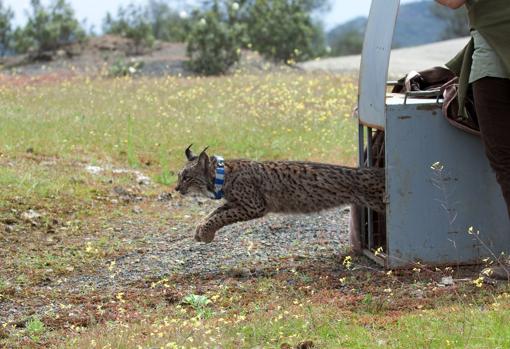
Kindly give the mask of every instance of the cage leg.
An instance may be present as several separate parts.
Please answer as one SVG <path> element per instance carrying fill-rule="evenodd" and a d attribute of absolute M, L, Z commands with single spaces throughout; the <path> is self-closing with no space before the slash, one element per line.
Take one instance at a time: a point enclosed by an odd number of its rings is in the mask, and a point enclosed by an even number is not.
<path fill-rule="evenodd" d="M 365 129 L 363 125 L 359 123 L 358 136 L 358 163 L 360 168 L 365 167 L 365 154 L 364 150 L 365 146 L 364 135 Z M 359 218 L 358 216 L 359 222 L 359 232 L 361 239 L 362 248 L 366 248 L 368 244 L 366 230 L 366 211 L 365 207 L 359 207 Z"/>
<path fill-rule="evenodd" d="M 370 251 L 374 248 L 374 233 L 373 210 L 367 207 L 367 221 L 368 239 L 367 237 L 368 242 L 367 246 Z M 372 167 L 373 161 L 373 135 L 372 128 L 367 127 L 367 167 Z"/>

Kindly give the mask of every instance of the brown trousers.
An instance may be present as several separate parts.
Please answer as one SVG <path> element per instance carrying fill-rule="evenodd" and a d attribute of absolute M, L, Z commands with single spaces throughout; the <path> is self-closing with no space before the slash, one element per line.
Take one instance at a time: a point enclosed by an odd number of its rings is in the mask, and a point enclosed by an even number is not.
<path fill-rule="evenodd" d="M 510 79 L 487 77 L 473 82 L 473 88 L 476 111 L 486 154 L 492 167 L 496 174 L 497 180 L 501 187 L 506 202 L 509 215 L 510 217 Z"/>

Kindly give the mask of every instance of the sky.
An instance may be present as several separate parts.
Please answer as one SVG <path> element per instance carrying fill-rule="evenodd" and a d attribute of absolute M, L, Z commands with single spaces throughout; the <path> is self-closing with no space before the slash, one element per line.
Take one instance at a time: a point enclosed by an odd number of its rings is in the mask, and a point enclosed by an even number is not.
<path fill-rule="evenodd" d="M 125 5 L 131 2 L 140 3 L 144 3 L 148 0 L 69 0 L 75 10 L 77 16 L 80 20 L 87 19 L 87 28 L 91 25 L 95 26 L 96 31 L 100 31 L 102 25 L 102 21 L 107 11 L 115 14 L 119 5 Z M 330 0 L 331 9 L 325 13 L 320 14 L 319 18 L 322 19 L 326 29 L 331 29 L 336 25 L 342 23 L 359 16 L 367 16 L 369 11 L 371 0 Z M 15 20 L 16 24 L 24 23 L 26 19 L 25 10 L 29 8 L 30 0 L 4 0 L 4 4 L 8 5 L 14 10 L 16 15 Z M 175 7 L 187 7 L 192 6 L 198 1 L 194 0 L 168 0 L 169 3 Z M 408 3 L 417 0 L 402 0 L 401 3 Z M 48 4 L 50 0 L 43 0 L 43 4 Z"/>

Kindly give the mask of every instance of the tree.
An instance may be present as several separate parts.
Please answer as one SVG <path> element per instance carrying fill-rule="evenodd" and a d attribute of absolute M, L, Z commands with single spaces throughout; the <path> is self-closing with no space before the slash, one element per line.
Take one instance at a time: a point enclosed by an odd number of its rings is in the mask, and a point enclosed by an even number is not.
<path fill-rule="evenodd" d="M 171 8 L 165 0 L 151 0 L 144 6 L 138 6 L 132 3 L 125 7 L 120 6 L 118 9 L 116 19 L 108 12 L 103 22 L 103 31 L 106 33 L 120 35 L 127 38 L 133 39 L 139 48 L 147 47 L 151 47 L 156 39 L 168 42 L 181 42 L 185 41 L 190 29 L 190 20 L 186 14 L 181 14 Z"/>
<path fill-rule="evenodd" d="M 149 20 L 148 12 L 147 8 L 130 3 L 126 8 L 119 6 L 117 14 L 117 18 L 115 18 L 108 12 L 104 20 L 103 27 L 104 32 L 108 34 L 116 34 L 133 40 L 137 51 L 141 50 L 145 47 L 152 47 L 155 39 L 152 26 Z"/>
<path fill-rule="evenodd" d="M 0 0 L 0 56 L 4 55 L 8 52 L 10 45 L 12 37 L 12 29 L 11 22 L 14 16 L 14 14 L 11 8 L 4 5 L 2 0 Z"/>
<path fill-rule="evenodd" d="M 154 37 L 159 40 L 170 42 L 181 42 L 185 41 L 189 30 L 189 20 L 186 14 L 181 15 L 176 11 L 168 6 L 168 5 L 165 1 L 157 0 L 150 0 L 148 4 L 148 13 L 149 21 L 151 24 Z"/>
<path fill-rule="evenodd" d="M 313 58 L 324 51 L 324 38 L 321 34 L 322 30 L 312 19 L 311 10 L 323 5 L 325 1 L 299 0 L 253 0 L 248 11 L 247 21 L 248 35 L 253 48 L 267 58 L 276 61 L 282 61 L 286 62 L 303 60 Z M 318 38 L 323 42 L 317 42 Z"/>
<path fill-rule="evenodd" d="M 31 13 L 28 13 L 28 20 L 25 27 L 16 29 L 14 33 L 14 46 L 16 51 L 20 53 L 26 52 L 32 50 L 39 52 L 52 51 L 56 50 L 63 46 L 78 42 L 85 38 L 85 32 L 78 21 L 75 17 L 74 11 L 69 3 L 64 0 L 56 0 L 48 7 L 43 6 L 39 0 L 31 0 Z"/>
<path fill-rule="evenodd" d="M 442 36 L 444 40 L 460 37 L 469 36 L 469 26 L 467 16 L 467 11 L 465 7 L 454 11 L 446 7 L 433 3 L 431 6 L 431 12 L 438 18 L 443 21 L 447 22 L 446 28 Z"/>
<path fill-rule="evenodd" d="M 201 2 L 205 11 L 195 13 L 195 20 L 188 38 L 188 54 L 190 58 L 189 67 L 194 71 L 208 75 L 225 73 L 239 59 L 241 47 L 253 48 L 264 56 L 274 61 L 282 61 L 288 63 L 314 57 L 325 52 L 323 28 L 312 20 L 311 11 L 320 9 L 327 4 L 327 0 L 205 0 Z"/>

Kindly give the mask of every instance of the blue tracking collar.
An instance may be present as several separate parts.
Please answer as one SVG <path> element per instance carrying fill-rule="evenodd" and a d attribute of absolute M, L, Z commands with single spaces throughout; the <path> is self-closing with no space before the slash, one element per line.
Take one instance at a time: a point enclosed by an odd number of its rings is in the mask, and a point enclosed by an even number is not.
<path fill-rule="evenodd" d="M 215 156 L 213 157 L 216 161 L 215 177 L 214 184 L 214 189 L 215 199 L 218 200 L 222 199 L 224 196 L 223 187 L 225 180 L 224 158 L 220 156 Z"/>

